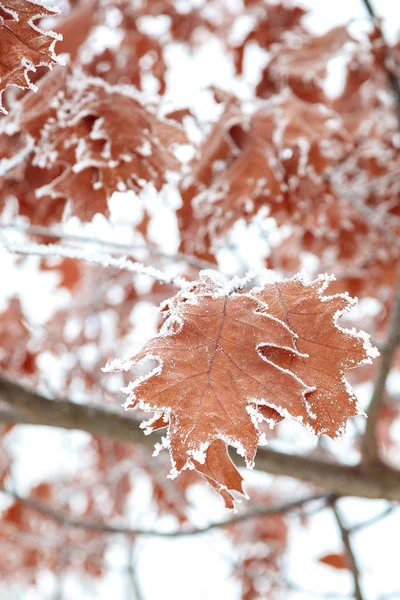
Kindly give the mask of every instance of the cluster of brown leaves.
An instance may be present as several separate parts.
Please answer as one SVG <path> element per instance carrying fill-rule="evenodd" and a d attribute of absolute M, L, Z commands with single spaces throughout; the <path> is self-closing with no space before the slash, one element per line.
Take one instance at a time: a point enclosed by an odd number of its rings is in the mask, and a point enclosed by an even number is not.
<path fill-rule="evenodd" d="M 221 117 L 211 129 L 181 186 L 183 206 L 180 212 L 183 250 L 214 260 L 216 249 L 226 243 L 235 222 L 242 218 L 249 221 L 263 208 L 282 225 L 290 224 L 294 233 L 266 264 L 281 267 L 288 273 L 298 271 L 302 252 L 310 252 L 319 258 L 319 270 L 332 269 L 346 281 L 358 293 L 370 293 L 366 271 L 374 270 L 381 286 L 392 285 L 391 264 L 399 255 L 398 233 L 399 229 L 398 126 L 379 51 L 381 41 L 375 33 L 361 43 L 352 38 L 345 27 L 340 27 L 318 38 L 313 37 L 301 28 L 274 45 L 271 51 L 273 57 L 268 63 L 255 94 L 266 100 L 254 104 L 254 111 L 243 111 L 237 98 L 228 99 Z M 328 61 L 340 53 L 349 55 L 345 86 L 338 96 L 331 98 L 324 87 Z M 291 255 L 299 257 L 290 264 L 286 258 Z"/>
<path fill-rule="evenodd" d="M 301 266 L 300 258 L 305 251 L 318 257 L 320 271 L 333 269 L 355 293 L 369 295 L 367 271 L 374 270 L 381 289 L 392 286 L 391 265 L 399 253 L 398 238 L 400 213 L 398 197 L 399 146 L 396 120 L 385 73 L 385 50 L 378 30 L 359 40 L 344 25 L 317 37 L 308 32 L 302 24 L 303 9 L 254 1 L 245 2 L 246 13 L 253 21 L 253 27 L 239 43 L 232 34 L 240 14 L 213 0 L 202 9 L 193 8 L 183 14 L 173 0 L 135 3 L 124 0 L 114 3 L 95 1 L 80 3 L 57 22 L 65 40 L 58 43 L 58 51 L 70 53 L 71 70 L 61 69 L 41 81 L 36 99 L 32 95 L 19 104 L 0 138 L 0 163 L 3 176 L 0 189 L 0 204 L 16 197 L 20 212 L 35 223 L 48 224 L 72 213 L 88 221 L 98 212 L 108 214 L 107 202 L 115 190 L 131 189 L 137 192 L 149 182 L 159 190 L 167 180 L 169 171 L 176 171 L 181 180 L 179 188 L 183 203 L 179 216 L 182 251 L 215 261 L 215 252 L 228 241 L 234 224 L 240 220 L 251 221 L 261 208 L 283 225 L 290 223 L 293 233 L 267 260 L 268 266 L 278 266 L 291 275 Z M 184 171 L 172 152 L 173 145 L 187 142 L 183 127 L 161 118 L 136 91 L 145 91 L 149 78 L 156 82 L 159 99 L 166 91 L 167 73 L 164 51 L 171 42 L 185 44 L 189 49 L 213 37 L 223 41 L 239 80 L 244 74 L 244 56 L 253 44 L 271 55 L 254 90 L 252 106 L 221 90 L 214 90 L 223 113 L 216 123 L 196 123 L 207 133 L 190 165 Z M 343 90 L 328 91 L 326 81 L 329 60 L 346 57 Z M 103 28 L 111 29 L 120 42 L 98 51 L 93 41 Z M 150 34 L 145 20 L 163 18 L 167 24 L 161 35 Z M 173 119 L 193 118 L 189 109 L 170 112 Z M 40 36 L 42 45 L 52 38 Z M 131 84 L 129 91 L 120 84 Z"/>
<path fill-rule="evenodd" d="M 138 192 L 150 181 L 158 190 L 167 181 L 167 173 L 179 169 L 179 163 L 173 153 L 174 145 L 185 143 L 186 135 L 178 124 L 161 119 L 130 90 L 118 87 L 111 87 L 98 79 L 89 79 L 80 74 L 70 73 L 64 68 L 59 68 L 44 79 L 37 95 L 27 96 L 23 101 L 18 133 L 11 139 L 18 147 L 19 158 L 10 162 L 10 166 L 1 182 L 2 200 L 12 196 L 18 199 L 20 214 L 28 216 L 33 223 L 47 224 L 61 221 L 68 200 L 69 212 L 85 221 L 91 220 L 96 213 L 108 214 L 108 200 L 114 191 L 131 189 Z M 8 143 L 3 139 L 6 152 Z"/>

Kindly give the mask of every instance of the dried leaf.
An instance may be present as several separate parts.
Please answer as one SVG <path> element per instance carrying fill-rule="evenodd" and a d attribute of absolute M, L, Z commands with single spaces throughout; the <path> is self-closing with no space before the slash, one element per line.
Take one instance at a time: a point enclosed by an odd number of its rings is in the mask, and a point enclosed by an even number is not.
<path fill-rule="evenodd" d="M 23 89 L 32 89 L 36 91 L 36 88 L 29 78 L 29 72 L 35 72 L 38 66 L 44 66 L 51 68 L 57 61 L 54 51 L 54 46 L 57 40 L 62 39 L 59 35 L 51 31 L 43 31 L 35 22 L 39 19 L 57 14 L 57 12 L 49 10 L 40 4 L 29 0 L 19 0 L 7 1 L 1 0 L 0 6 L 0 112 L 7 113 L 2 103 L 2 96 L 7 86 L 14 85 Z"/>
<path fill-rule="evenodd" d="M 43 81 L 38 94 L 34 99 L 28 98 L 20 123 L 21 135 L 25 140 L 26 150 L 20 152 L 20 162 L 16 160 L 3 182 L 3 195 L 6 200 L 12 194 L 18 198 L 23 214 L 27 214 L 33 221 L 48 224 L 49 220 L 58 221 L 67 201 L 71 202 L 71 212 L 84 221 L 91 220 L 96 213 L 108 214 L 108 200 L 113 192 L 131 189 L 139 192 L 149 182 L 159 191 L 171 172 L 180 170 L 181 164 L 174 155 L 174 146 L 188 142 L 183 128 L 175 122 L 159 118 L 154 108 L 145 106 L 134 90 L 110 86 L 98 79 L 88 78 L 80 73 L 68 74 L 65 69 L 53 73 Z"/>
<path fill-rule="evenodd" d="M 332 567 L 339 570 L 349 569 L 349 563 L 348 559 L 346 555 L 342 553 L 329 553 L 319 558 L 318 561 L 322 563 Z"/>
<path fill-rule="evenodd" d="M 297 277 L 279 284 L 270 284 L 250 292 L 229 294 L 205 274 L 200 280 L 168 301 L 164 307 L 168 317 L 158 336 L 147 343 L 135 357 L 125 362 L 108 365 L 107 370 L 127 370 L 151 360 L 157 363 L 154 369 L 128 386 L 129 398 L 125 406 L 155 412 L 155 418 L 147 423 L 148 432 L 152 431 L 152 422 L 158 428 L 163 425 L 160 420 L 163 413 L 168 421 L 168 432 L 163 445 L 169 447 L 175 474 L 201 463 L 199 470 L 220 490 L 231 489 L 242 493 L 241 479 L 233 476 L 222 441 L 237 448 L 249 467 L 253 465 L 258 444 L 263 441 L 258 423 L 265 419 L 276 423 L 282 417 L 293 417 L 319 435 L 325 433 L 333 437 L 342 434 L 347 417 L 358 414 L 356 399 L 344 376 L 346 370 L 371 361 L 375 354 L 369 345 L 367 337 L 356 332 L 341 329 L 335 321 L 354 304 L 348 296 L 323 297 L 327 282 L 324 278 L 307 285 Z M 231 501 L 223 491 L 227 505 Z"/>

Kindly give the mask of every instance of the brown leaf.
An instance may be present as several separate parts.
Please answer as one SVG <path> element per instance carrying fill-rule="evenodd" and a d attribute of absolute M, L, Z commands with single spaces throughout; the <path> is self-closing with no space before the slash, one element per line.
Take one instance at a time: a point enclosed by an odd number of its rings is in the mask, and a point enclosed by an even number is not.
<path fill-rule="evenodd" d="M 0 112 L 7 112 L 2 103 L 2 96 L 7 86 L 14 85 L 23 89 L 36 89 L 29 77 L 29 72 L 36 71 L 36 67 L 43 66 L 50 68 L 57 62 L 53 47 L 60 36 L 53 32 L 41 30 L 35 22 L 43 17 L 52 16 L 57 13 L 29 0 L 1 0 L 0 6 Z"/>
<path fill-rule="evenodd" d="M 318 561 L 322 563 L 332 567 L 339 570 L 349 569 L 349 563 L 346 555 L 342 553 L 329 553 L 319 558 Z"/>
<path fill-rule="evenodd" d="M 150 181 L 158 191 L 166 182 L 170 172 L 180 170 L 181 165 L 173 153 L 174 145 L 188 142 L 183 128 L 175 122 L 159 118 L 154 108 L 145 106 L 133 91 L 107 85 L 99 79 L 90 79 L 80 73 L 68 74 L 66 68 L 50 74 L 42 83 L 36 97 L 25 102 L 25 109 L 20 122 L 21 136 L 25 135 L 28 152 L 31 147 L 32 137 L 37 142 L 28 154 L 21 152 L 20 159 L 2 182 L 4 199 L 13 194 L 18 198 L 22 213 L 30 217 L 32 221 L 47 225 L 54 212 L 54 221 L 60 220 L 60 216 L 67 201 L 71 200 L 71 212 L 84 221 L 91 220 L 96 213 L 108 214 L 108 200 L 113 192 L 129 189 L 139 192 Z M 53 207 L 48 213 L 43 207 Z"/>
<path fill-rule="evenodd" d="M 298 35 L 296 40 L 286 45 L 283 52 L 281 47 L 277 48 L 275 56 L 268 64 L 264 72 L 262 80 L 256 90 L 259 95 L 266 97 L 288 85 L 299 98 L 312 103 L 320 102 L 325 103 L 326 99 L 324 88 L 324 79 L 326 75 L 328 61 L 343 48 L 346 43 L 353 40 L 345 26 L 339 26 L 318 37 L 307 35 Z"/>
<path fill-rule="evenodd" d="M 353 304 L 347 296 L 322 297 L 327 282 L 321 279 L 307 285 L 296 277 L 281 284 L 270 284 L 246 294 L 238 293 L 228 294 L 205 275 L 189 288 L 180 292 L 166 303 L 168 318 L 157 337 L 149 341 L 135 357 L 121 364 L 109 365 L 106 370 L 128 370 L 151 359 L 159 363 L 152 371 L 129 386 L 127 407 L 155 412 L 154 421 L 159 429 L 161 414 L 166 415 L 169 423 L 164 445 L 169 447 L 175 474 L 200 463 L 199 471 L 213 482 L 213 488 L 241 490 L 241 481 L 234 478 L 226 457 L 225 444 L 212 445 L 211 454 L 204 453 L 216 440 L 234 446 L 244 457 L 248 466 L 253 465 L 257 447 L 262 438 L 258 424 L 261 420 L 277 421 L 288 416 L 298 420 L 318 434 L 326 433 L 334 437 L 342 433 L 347 418 L 359 413 L 354 395 L 344 378 L 345 370 L 370 361 L 373 355 L 365 338 L 353 331 L 345 331 L 337 326 L 336 319 Z M 147 423 L 148 431 L 152 431 L 152 420 Z"/>

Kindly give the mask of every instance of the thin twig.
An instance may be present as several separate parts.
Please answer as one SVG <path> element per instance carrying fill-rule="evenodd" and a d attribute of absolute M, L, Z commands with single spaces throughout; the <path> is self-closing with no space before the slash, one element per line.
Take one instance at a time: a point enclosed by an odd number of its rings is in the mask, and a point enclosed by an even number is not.
<path fill-rule="evenodd" d="M 162 251 L 157 248 L 144 244 L 126 244 L 107 240 L 96 237 L 74 234 L 58 229 L 51 229 L 47 227 L 30 225 L 28 226 L 19 225 L 12 223 L 0 224 L 0 230 L 8 231 L 12 230 L 25 235 L 36 236 L 52 239 L 60 239 L 74 243 L 89 245 L 96 245 L 108 249 L 113 252 L 128 254 L 135 252 L 145 251 L 151 255 L 175 262 L 179 261 L 184 262 L 198 269 L 216 269 L 216 265 L 208 261 L 191 256 L 178 252 L 171 254 Z"/>
<path fill-rule="evenodd" d="M 380 411 L 384 399 L 387 379 L 391 369 L 400 340 L 400 268 L 399 266 L 397 281 L 394 304 L 390 321 L 388 337 L 381 350 L 381 356 L 373 392 L 368 410 L 368 418 L 362 444 L 363 448 L 363 460 L 365 464 L 372 465 L 379 464 L 379 450 L 377 440 L 376 430 Z"/>
<path fill-rule="evenodd" d="M 363 2 L 370 16 L 374 19 L 376 18 L 376 15 L 372 6 L 372 5 L 369 0 L 363 0 Z"/>
<path fill-rule="evenodd" d="M 385 70 L 388 81 L 393 93 L 396 104 L 396 113 L 400 127 L 400 82 L 387 63 L 390 61 L 396 62 L 390 48 L 386 42 L 382 29 L 380 25 L 380 20 L 372 4 L 371 0 L 361 0 L 370 17 L 372 18 L 375 28 L 379 35 L 383 43 L 383 47 L 385 54 Z"/>
<path fill-rule="evenodd" d="M 332 496 L 328 494 L 319 494 L 277 505 L 265 506 L 257 506 L 245 513 L 233 516 L 229 519 L 211 523 L 206 526 L 197 528 L 193 527 L 187 529 L 168 532 L 149 530 L 124 526 L 111 525 L 98 521 L 93 521 L 71 517 L 68 515 L 34 499 L 24 497 L 15 492 L 0 486 L 0 492 L 1 492 L 30 508 L 52 519 L 72 528 L 89 530 L 106 534 L 120 534 L 133 537 L 138 536 L 175 538 L 192 536 L 207 533 L 213 530 L 224 528 L 252 519 L 269 515 L 284 514 L 291 512 L 313 502 L 321 500 L 325 501 L 321 506 L 322 510 L 325 506 L 326 502 Z"/>
<path fill-rule="evenodd" d="M 68 247 L 56 244 L 18 243 L 7 240 L 2 235 L 1 241 L 7 251 L 20 255 L 29 256 L 35 255 L 44 257 L 53 256 L 67 258 L 71 258 L 106 267 L 110 267 L 131 272 L 133 273 L 146 275 L 162 283 L 167 283 L 175 286 L 179 288 L 183 288 L 187 286 L 189 282 L 181 276 L 169 276 L 163 272 L 151 266 L 146 266 L 139 262 L 135 262 L 127 256 L 115 257 L 109 254 L 99 252 L 93 253 L 77 248 Z"/>
<path fill-rule="evenodd" d="M 145 600 L 138 580 L 137 573 L 137 566 L 136 564 L 137 560 L 135 554 L 135 539 L 129 539 L 128 542 L 127 572 L 128 583 L 127 592 L 127 600 Z"/>
<path fill-rule="evenodd" d="M 342 593 L 332 592 L 322 592 L 304 588 L 291 581 L 285 581 L 285 586 L 290 590 L 302 594 L 303 596 L 317 598 L 320 600 L 331 600 L 346 599 L 351 600 L 351 595 Z"/>
<path fill-rule="evenodd" d="M 357 600 L 364 600 L 360 582 L 360 570 L 352 547 L 349 530 L 344 525 L 337 504 L 337 498 L 331 502 L 332 510 L 339 529 L 348 560 L 351 573 L 353 578 L 354 588 L 354 598 Z"/>
<path fill-rule="evenodd" d="M 391 514 L 400 507 L 398 503 L 391 503 L 385 510 L 371 518 L 354 525 L 350 529 L 349 527 L 349 532 L 352 534 L 370 527 L 379 522 Z"/>
<path fill-rule="evenodd" d="M 400 342 L 400 266 L 398 272 L 396 287 L 394 304 L 391 316 L 388 336 L 381 353 L 382 355 L 368 411 L 368 417 L 365 434 L 363 440 L 363 460 L 366 465 L 374 465 L 379 464 L 380 459 L 378 446 L 376 436 L 376 429 L 381 406 L 384 400 L 387 379 L 394 359 L 397 348 Z M 392 53 L 386 41 L 380 25 L 380 21 L 370 0 L 361 0 L 368 13 L 372 19 L 376 30 L 380 37 L 383 45 L 384 55 L 384 66 L 388 82 L 393 94 L 398 122 L 400 127 L 400 82 L 390 68 L 389 61 L 395 61 Z"/>

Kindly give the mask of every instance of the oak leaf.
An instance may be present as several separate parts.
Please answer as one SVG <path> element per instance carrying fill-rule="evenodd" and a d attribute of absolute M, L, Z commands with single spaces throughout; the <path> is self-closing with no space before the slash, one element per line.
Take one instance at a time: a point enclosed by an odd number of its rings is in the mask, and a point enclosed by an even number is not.
<path fill-rule="evenodd" d="M 225 443 L 233 446 L 244 456 L 247 466 L 253 466 L 258 445 L 264 441 L 258 424 L 265 419 L 273 425 L 283 417 L 293 417 L 318 435 L 325 433 L 333 437 L 342 433 L 346 419 L 359 413 L 356 399 L 344 376 L 346 370 L 371 361 L 375 354 L 369 345 L 367 337 L 355 331 L 342 330 L 335 320 L 352 306 L 352 300 L 347 295 L 323 296 L 328 280 L 321 278 L 309 284 L 296 277 L 279 284 L 269 284 L 246 293 L 231 293 L 217 283 L 210 272 L 204 272 L 200 279 L 165 303 L 163 309 L 167 319 L 156 338 L 150 340 L 136 356 L 123 363 L 118 361 L 107 366 L 107 371 L 126 370 L 154 361 L 156 365 L 152 370 L 129 385 L 125 391 L 130 395 L 125 406 L 155 413 L 147 425 L 147 432 L 168 425 L 168 432 L 160 447 L 169 447 L 174 475 L 187 468 L 197 468 L 217 491 L 222 491 L 227 505 L 231 505 L 226 488 L 242 493 L 241 478 L 232 474 L 233 465 L 227 462 Z"/>
<path fill-rule="evenodd" d="M 0 6 L 0 112 L 7 113 L 2 103 L 2 96 L 7 86 L 13 85 L 23 89 L 36 89 L 29 77 L 29 72 L 35 72 L 38 66 L 46 66 L 50 69 L 57 61 L 53 46 L 62 37 L 51 31 L 42 31 L 35 22 L 39 19 L 57 14 L 57 12 L 49 10 L 40 4 L 29 0 L 1 0 Z"/>
<path fill-rule="evenodd" d="M 66 69 L 56 70 L 43 80 L 38 94 L 24 102 L 24 111 L 19 123 L 20 131 L 19 154 L 12 163 L 1 183 L 1 196 L 5 201 L 12 195 L 18 198 L 21 212 L 42 225 L 59 220 L 68 201 L 71 213 L 88 222 L 97 213 L 108 214 L 108 200 L 114 192 L 130 189 L 139 192 L 150 182 L 159 191 L 173 172 L 179 172 L 182 165 L 174 154 L 174 145 L 188 143 L 183 128 L 175 122 L 158 117 L 155 106 L 144 105 L 144 99 L 132 88 L 108 85 L 99 79 L 87 77 L 79 71 L 70 72 Z"/>

